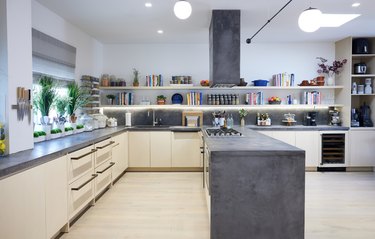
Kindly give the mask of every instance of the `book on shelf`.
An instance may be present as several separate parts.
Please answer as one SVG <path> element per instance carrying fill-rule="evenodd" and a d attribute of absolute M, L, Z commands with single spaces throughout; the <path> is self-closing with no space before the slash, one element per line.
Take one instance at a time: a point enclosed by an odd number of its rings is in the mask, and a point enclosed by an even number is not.
<path fill-rule="evenodd" d="M 202 105 L 203 103 L 203 96 L 202 92 L 189 92 L 191 93 L 187 93 L 187 98 L 186 96 L 187 101 L 187 105 Z"/>
<path fill-rule="evenodd" d="M 302 94 L 302 100 L 301 98 L 302 104 L 310 105 L 314 105 L 321 104 L 322 97 L 320 92 L 318 91 L 304 91 Z"/>
<path fill-rule="evenodd" d="M 245 95 L 245 104 L 252 105 L 264 105 L 264 96 L 263 92 L 255 92 L 257 93 L 252 92 Z"/>
<path fill-rule="evenodd" d="M 294 86 L 295 82 L 295 75 L 293 74 L 289 74 L 285 72 L 283 73 L 276 74 L 272 76 L 272 86 L 276 86 L 289 87 Z"/>
<path fill-rule="evenodd" d="M 163 86 L 163 78 L 161 74 L 157 75 L 147 75 L 146 78 L 146 86 L 149 87 Z"/>
<path fill-rule="evenodd" d="M 120 92 L 115 95 L 115 99 L 114 103 L 117 105 L 134 105 L 134 94 L 129 92 L 130 93 L 124 92 Z"/>

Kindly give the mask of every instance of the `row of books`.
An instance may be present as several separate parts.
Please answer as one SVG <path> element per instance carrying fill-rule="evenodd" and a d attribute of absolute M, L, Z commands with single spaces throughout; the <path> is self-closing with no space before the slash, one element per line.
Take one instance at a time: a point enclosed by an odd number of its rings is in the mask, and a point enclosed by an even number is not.
<path fill-rule="evenodd" d="M 320 104 L 321 104 L 321 101 L 322 97 L 320 92 L 316 91 L 304 91 L 302 95 L 301 104 L 313 105 Z"/>
<path fill-rule="evenodd" d="M 114 104 L 117 105 L 134 105 L 134 95 L 133 93 L 121 92 L 119 94 L 118 92 L 115 96 Z"/>
<path fill-rule="evenodd" d="M 245 104 L 252 105 L 264 105 L 264 93 L 262 92 L 258 92 L 254 93 L 249 93 L 245 95 Z"/>
<path fill-rule="evenodd" d="M 187 93 L 187 98 L 186 96 L 187 101 L 187 105 L 202 105 L 203 103 L 203 96 L 202 92 L 189 92 L 191 93 Z"/>
<path fill-rule="evenodd" d="M 282 73 L 276 74 L 272 76 L 272 80 L 271 84 L 274 86 L 282 86 L 286 87 L 290 86 L 294 86 L 295 82 L 295 79 L 294 74 L 289 74 L 285 72 L 286 73 Z"/>
<path fill-rule="evenodd" d="M 146 76 L 146 86 L 151 87 L 159 86 L 163 86 L 163 79 L 162 75 L 150 75 Z"/>

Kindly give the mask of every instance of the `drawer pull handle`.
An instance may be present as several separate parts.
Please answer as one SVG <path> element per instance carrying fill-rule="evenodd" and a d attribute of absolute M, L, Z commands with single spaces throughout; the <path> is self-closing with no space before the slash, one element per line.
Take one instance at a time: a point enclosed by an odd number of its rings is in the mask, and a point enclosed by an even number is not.
<path fill-rule="evenodd" d="M 200 147 L 200 150 L 201 154 L 204 154 L 204 147 Z"/>
<path fill-rule="evenodd" d="M 87 153 L 77 157 L 71 157 L 71 160 L 78 160 L 93 153 L 97 151 L 96 149 L 92 149 L 91 151 Z"/>
<path fill-rule="evenodd" d="M 91 178 L 78 187 L 76 188 L 71 188 L 71 190 L 76 191 L 78 191 L 93 180 L 99 175 L 95 174 L 92 174 L 92 178 Z"/>
<path fill-rule="evenodd" d="M 96 172 L 102 174 L 103 173 L 109 169 L 116 164 L 114 163 L 116 162 L 110 162 L 110 165 L 101 171 L 98 171 Z"/>
<path fill-rule="evenodd" d="M 114 143 L 116 142 L 114 141 L 110 141 L 109 143 L 103 146 L 99 146 L 95 147 L 98 149 L 102 149 L 107 147 L 113 144 Z"/>

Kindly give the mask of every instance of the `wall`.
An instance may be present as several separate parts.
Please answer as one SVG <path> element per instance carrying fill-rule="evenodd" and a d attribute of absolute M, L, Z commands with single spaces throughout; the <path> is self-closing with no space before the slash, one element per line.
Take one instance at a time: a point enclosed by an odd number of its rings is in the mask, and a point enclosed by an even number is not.
<path fill-rule="evenodd" d="M 32 0 L 32 27 L 44 33 L 60 40 L 77 48 L 76 63 L 76 72 L 75 70 L 76 80 L 79 80 L 82 75 L 86 74 L 96 76 L 100 76 L 102 69 L 102 63 L 103 47 L 101 43 L 65 20 L 36 1 Z"/>
<path fill-rule="evenodd" d="M 124 44 L 122 45 L 104 45 L 103 62 L 103 73 L 113 74 L 119 77 L 124 77 L 128 84 L 132 82 L 132 68 L 136 68 L 141 71 L 142 78 L 141 85 L 144 84 L 144 76 L 148 74 L 162 74 L 168 82 L 172 75 L 192 75 L 194 83 L 198 84 L 200 80 L 209 78 L 209 61 L 208 44 Z M 270 79 L 273 74 L 284 72 L 295 73 L 296 78 L 296 82 L 316 77 L 317 63 L 316 57 L 321 56 L 333 60 L 335 52 L 334 43 L 265 43 L 263 44 L 245 44 L 241 45 L 241 76 L 247 81 L 258 79 Z"/>

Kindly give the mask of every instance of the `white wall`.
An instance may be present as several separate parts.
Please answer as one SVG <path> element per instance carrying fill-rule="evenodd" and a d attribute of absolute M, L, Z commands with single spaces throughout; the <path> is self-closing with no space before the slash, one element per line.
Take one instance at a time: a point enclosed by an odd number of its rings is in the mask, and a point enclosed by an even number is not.
<path fill-rule="evenodd" d="M 198 84 L 200 80 L 209 78 L 209 59 L 208 44 L 124 44 L 122 45 L 104 45 L 103 64 L 103 73 L 113 74 L 119 77 L 124 77 L 129 85 L 132 81 L 132 68 L 134 67 L 140 70 L 142 77 L 141 84 L 144 84 L 144 76 L 148 74 L 161 74 L 169 81 L 172 75 L 192 75 L 194 83 Z M 333 60 L 335 52 L 334 43 L 267 43 L 263 44 L 241 45 L 241 76 L 247 81 L 259 79 L 270 79 L 272 75 L 283 72 L 294 73 L 296 77 L 296 82 L 316 77 L 317 63 L 316 57 L 321 56 Z"/>
<path fill-rule="evenodd" d="M 11 105 L 17 103 L 16 91 L 17 87 L 24 87 L 27 89 L 32 89 L 32 57 L 31 34 L 31 4 L 30 0 L 7 0 L 6 3 L 7 14 L 6 18 L 7 24 L 7 74 L 8 96 L 6 109 L 8 113 L 9 145 L 9 153 L 12 153 L 32 148 L 33 146 L 33 135 L 32 118 L 29 122 L 27 118 L 22 121 L 17 120 L 17 111 L 11 109 Z"/>
<path fill-rule="evenodd" d="M 32 0 L 32 27 L 44 33 L 60 40 L 77 48 L 76 61 L 76 72 L 75 70 L 76 80 L 79 80 L 82 75 L 87 75 L 100 76 L 102 68 L 103 45 L 98 41 L 65 20 L 36 1 Z"/>

